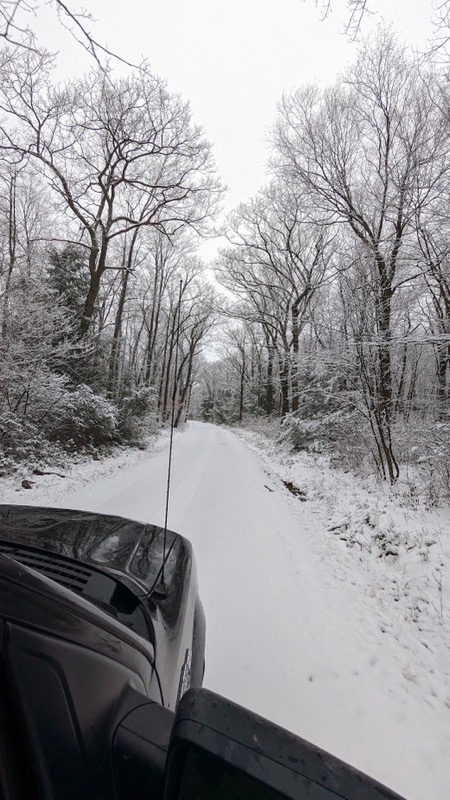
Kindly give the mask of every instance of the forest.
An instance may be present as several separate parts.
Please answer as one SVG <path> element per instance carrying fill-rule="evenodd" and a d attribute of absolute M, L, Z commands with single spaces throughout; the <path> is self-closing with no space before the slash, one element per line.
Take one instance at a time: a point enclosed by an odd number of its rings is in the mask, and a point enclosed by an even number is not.
<path fill-rule="evenodd" d="M 37 46 L 19 47 L 4 39 L 0 59 L 0 470 L 7 475 L 21 462 L 58 463 L 74 452 L 95 453 L 114 444 L 136 445 L 171 419 L 176 426 L 191 417 L 221 424 L 250 425 L 267 419 L 294 449 L 327 454 L 331 462 L 359 472 L 372 472 L 392 483 L 413 469 L 437 503 L 450 498 L 450 222 L 450 129 L 448 76 L 440 58 L 411 53 L 392 30 L 382 26 L 361 45 L 356 61 L 330 86 L 303 85 L 281 97 L 268 144 L 267 181 L 254 196 L 223 218 L 221 207 L 224 190 L 215 166 L 213 148 L 193 120 L 189 105 L 144 64 L 120 74 L 95 60 L 86 75 L 63 83 L 57 80 L 54 57 Z M 225 243 L 211 262 L 201 257 L 201 242 L 215 234 Z"/>

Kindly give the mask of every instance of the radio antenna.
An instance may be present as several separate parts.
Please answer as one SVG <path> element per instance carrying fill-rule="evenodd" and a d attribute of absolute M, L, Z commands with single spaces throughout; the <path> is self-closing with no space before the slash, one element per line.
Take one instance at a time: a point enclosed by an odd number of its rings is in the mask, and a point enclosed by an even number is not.
<path fill-rule="evenodd" d="M 155 588 L 155 592 L 161 594 L 167 594 L 167 589 L 165 582 L 165 565 L 167 556 L 166 552 L 167 548 L 167 532 L 169 508 L 171 480 L 173 437 L 175 425 L 175 411 L 178 386 L 178 361 L 181 320 L 181 310 L 182 290 L 183 286 L 182 279 L 180 279 L 179 286 L 178 308 L 176 318 L 176 326 L 175 349 L 174 372 L 171 415 L 170 420 L 170 430 L 168 464 L 164 526 L 163 549 L 163 558 L 161 570 L 161 575 L 159 583 Z"/>

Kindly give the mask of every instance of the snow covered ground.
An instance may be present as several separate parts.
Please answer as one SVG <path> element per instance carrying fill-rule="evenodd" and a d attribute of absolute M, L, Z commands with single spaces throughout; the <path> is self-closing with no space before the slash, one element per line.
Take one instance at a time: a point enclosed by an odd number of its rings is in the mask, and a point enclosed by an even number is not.
<path fill-rule="evenodd" d="M 175 435 L 169 527 L 192 539 L 197 558 L 201 591 L 207 618 L 207 665 L 205 685 L 245 705 L 341 757 L 390 786 L 410 800 L 449 800 L 450 784 L 450 510 L 427 511 L 374 482 L 366 485 L 310 456 L 291 456 L 255 433 L 237 433 L 208 424 L 192 423 Z M 115 513 L 161 524 L 164 518 L 168 438 L 161 437 L 149 452 L 124 453 L 107 461 L 76 465 L 65 477 L 24 475 L 0 482 L 1 502 L 44 504 Z M 22 477 L 35 481 L 30 489 L 21 488 Z"/>

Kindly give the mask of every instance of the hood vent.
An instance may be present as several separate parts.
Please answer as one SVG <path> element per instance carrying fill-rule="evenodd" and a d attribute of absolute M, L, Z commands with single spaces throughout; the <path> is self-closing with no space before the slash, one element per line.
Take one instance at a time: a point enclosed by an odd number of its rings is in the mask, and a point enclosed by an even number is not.
<path fill-rule="evenodd" d="M 74 564 L 52 553 L 38 552 L 34 552 L 16 545 L 3 543 L 0 542 L 0 554 L 9 556 L 18 562 L 42 573 L 66 588 L 82 593 L 93 572 L 88 568 L 78 564 Z"/>

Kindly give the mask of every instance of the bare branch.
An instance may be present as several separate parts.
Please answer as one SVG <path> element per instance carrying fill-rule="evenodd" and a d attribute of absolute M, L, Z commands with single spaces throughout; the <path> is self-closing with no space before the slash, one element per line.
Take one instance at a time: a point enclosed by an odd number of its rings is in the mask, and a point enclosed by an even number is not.
<path fill-rule="evenodd" d="M 59 19 L 62 25 L 85 50 L 90 55 L 94 58 L 98 65 L 103 68 L 101 60 L 101 56 L 106 56 L 115 59 L 128 66 L 134 68 L 138 68 L 137 66 L 107 48 L 96 40 L 86 26 L 84 20 L 93 21 L 92 15 L 84 11 L 73 12 L 68 5 L 60 0 L 53 0 L 56 7 Z"/>
<path fill-rule="evenodd" d="M 48 4 L 56 11 L 60 23 L 70 34 L 96 62 L 103 70 L 107 68 L 107 59 L 111 58 L 134 68 L 140 68 L 119 55 L 95 39 L 87 24 L 95 20 L 87 10 L 75 10 L 62 0 L 48 0 Z M 19 48 L 34 51 L 38 51 L 38 44 L 31 24 L 27 23 L 27 16 L 32 18 L 37 16 L 38 11 L 44 0 L 0 0 L 0 37 L 13 46 Z"/>
<path fill-rule="evenodd" d="M 370 10 L 368 6 L 368 0 L 347 0 L 348 17 L 344 27 L 345 34 L 353 41 L 357 39 L 360 33 L 363 20 L 366 15 L 375 13 Z M 319 11 L 321 20 L 328 18 L 332 12 L 332 5 L 331 0 L 314 0 L 315 6 Z"/>

